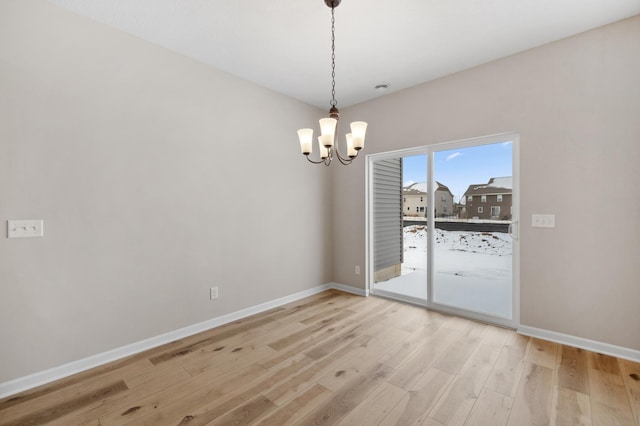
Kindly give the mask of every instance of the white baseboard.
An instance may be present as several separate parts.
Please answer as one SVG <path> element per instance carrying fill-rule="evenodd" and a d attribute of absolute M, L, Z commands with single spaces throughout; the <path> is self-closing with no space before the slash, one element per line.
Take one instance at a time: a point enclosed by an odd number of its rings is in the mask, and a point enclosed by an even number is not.
<path fill-rule="evenodd" d="M 370 295 L 368 289 L 362 289 L 347 285 L 332 282 L 328 284 L 329 287 L 334 289 L 339 290 L 357 295 L 366 297 Z"/>
<path fill-rule="evenodd" d="M 640 362 L 640 351 L 632 349 L 583 338 L 538 328 L 521 325 L 517 331 L 520 334 L 571 346 L 624 359 L 630 360 L 636 362 Z"/>
<path fill-rule="evenodd" d="M 335 283 L 329 283 L 322 285 L 231 313 L 147 339 L 75 361 L 0 384 L 0 399 L 50 382 L 138 353 L 186 337 L 274 308 L 287 304 L 332 288 L 357 294 L 359 289 Z"/>

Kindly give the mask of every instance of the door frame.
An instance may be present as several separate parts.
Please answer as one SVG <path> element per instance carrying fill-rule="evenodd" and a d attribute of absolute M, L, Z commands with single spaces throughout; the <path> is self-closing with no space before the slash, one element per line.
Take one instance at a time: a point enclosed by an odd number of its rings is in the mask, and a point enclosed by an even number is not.
<path fill-rule="evenodd" d="M 479 321 L 515 329 L 519 327 L 520 321 L 520 162 L 520 134 L 513 132 L 465 139 L 439 143 L 417 147 L 366 155 L 365 198 L 366 230 L 365 235 L 365 267 L 366 295 L 373 294 L 427 307 L 429 309 L 468 318 Z M 434 176 L 434 153 L 438 151 L 467 148 L 473 146 L 493 144 L 508 141 L 512 141 L 512 227 L 513 244 L 512 249 L 512 318 L 508 319 L 436 303 L 432 301 L 434 273 L 433 263 L 433 239 L 430 235 L 427 240 L 427 288 L 427 300 L 423 301 L 379 290 L 375 291 L 372 279 L 374 275 L 372 223 L 373 216 L 371 207 L 373 186 L 372 171 L 374 162 L 390 158 L 406 157 L 417 155 L 426 155 L 427 161 L 427 182 L 433 182 Z M 427 192 L 429 213 L 427 223 L 429 229 L 434 229 L 435 222 L 433 213 L 435 196 L 432 185 L 427 185 Z"/>

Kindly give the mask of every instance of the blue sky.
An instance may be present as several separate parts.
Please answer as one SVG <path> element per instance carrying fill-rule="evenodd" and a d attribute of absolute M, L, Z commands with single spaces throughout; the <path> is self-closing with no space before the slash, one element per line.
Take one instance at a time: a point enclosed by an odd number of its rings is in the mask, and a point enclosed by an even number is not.
<path fill-rule="evenodd" d="M 497 177 L 512 176 L 512 142 L 506 142 L 493 144 L 477 146 L 466 148 L 434 152 L 435 180 L 449 187 L 456 201 L 462 196 L 470 184 L 487 183 L 490 178 Z M 403 182 L 405 186 L 412 182 L 425 182 L 427 173 L 426 155 L 419 155 L 410 157 L 404 157 L 403 166 Z"/>

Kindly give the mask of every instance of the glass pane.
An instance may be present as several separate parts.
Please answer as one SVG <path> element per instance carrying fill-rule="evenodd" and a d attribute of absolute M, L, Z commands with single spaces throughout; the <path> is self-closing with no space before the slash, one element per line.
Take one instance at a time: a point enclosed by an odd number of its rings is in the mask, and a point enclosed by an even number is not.
<path fill-rule="evenodd" d="M 508 319 L 512 318 L 512 240 L 508 232 L 511 223 L 512 183 L 512 144 L 508 141 L 500 143 L 443 151 L 434 152 L 435 200 L 435 231 L 433 267 L 433 302 L 458 308 Z"/>
<path fill-rule="evenodd" d="M 427 298 L 427 215 L 428 211 L 427 176 L 427 162 L 426 155 L 407 156 L 385 161 L 398 161 L 400 166 L 399 185 L 390 183 L 390 176 L 395 177 L 395 169 L 376 160 L 373 172 L 373 186 L 374 274 L 374 291 L 395 295 L 404 299 L 424 302 Z M 396 251 L 395 241 L 400 242 Z M 399 259 L 399 263 L 394 256 L 397 252 Z M 395 208 L 396 195 L 399 202 Z M 391 219 L 396 213 L 398 219 Z"/>

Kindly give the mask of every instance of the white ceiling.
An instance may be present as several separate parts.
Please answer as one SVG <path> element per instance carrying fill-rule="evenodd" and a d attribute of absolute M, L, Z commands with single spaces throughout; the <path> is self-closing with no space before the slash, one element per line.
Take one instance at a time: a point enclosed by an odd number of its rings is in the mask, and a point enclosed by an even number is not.
<path fill-rule="evenodd" d="M 336 96 L 339 107 L 344 107 L 405 88 L 560 39 L 640 13 L 640 0 L 344 0 L 336 10 Z M 328 107 L 331 96 L 330 37 L 330 9 L 320 0 L 48 0 L 53 3 L 225 71 L 324 109 Z M 373 86 L 383 82 L 391 85 L 385 93 L 377 92 Z"/>

